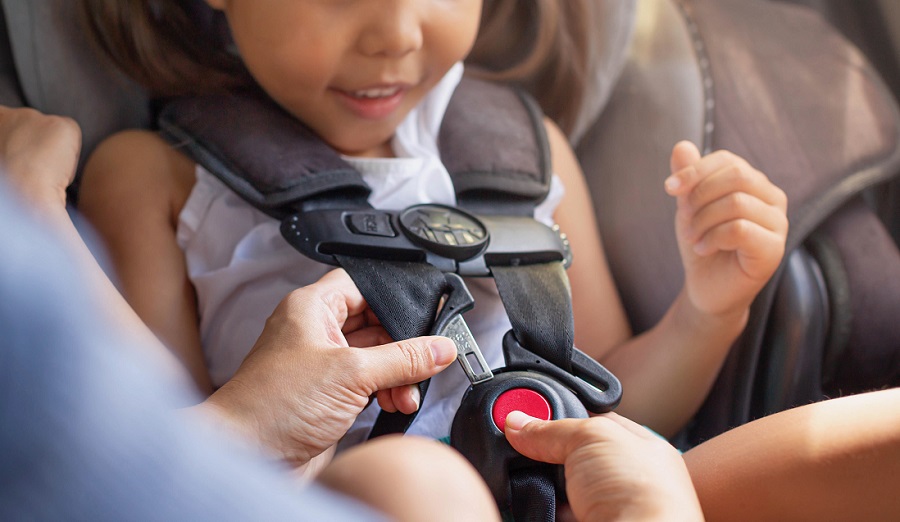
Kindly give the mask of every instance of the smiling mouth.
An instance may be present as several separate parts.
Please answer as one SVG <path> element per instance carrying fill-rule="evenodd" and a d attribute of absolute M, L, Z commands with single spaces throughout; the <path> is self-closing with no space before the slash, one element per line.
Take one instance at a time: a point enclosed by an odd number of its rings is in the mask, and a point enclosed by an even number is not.
<path fill-rule="evenodd" d="M 380 119 L 391 115 L 401 104 L 408 89 L 405 85 L 395 84 L 395 85 L 372 87 L 353 91 L 335 90 L 344 106 L 357 116 L 366 119 Z"/>
<path fill-rule="evenodd" d="M 368 99 L 389 98 L 399 93 L 401 89 L 399 86 L 392 86 L 394 87 L 374 88 L 350 92 L 346 93 L 355 98 Z"/>

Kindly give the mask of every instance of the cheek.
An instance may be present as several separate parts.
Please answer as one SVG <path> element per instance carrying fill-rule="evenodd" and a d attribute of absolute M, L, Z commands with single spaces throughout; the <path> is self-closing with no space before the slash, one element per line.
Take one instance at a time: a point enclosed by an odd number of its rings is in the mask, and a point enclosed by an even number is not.
<path fill-rule="evenodd" d="M 441 42 L 442 55 L 447 59 L 455 61 L 461 60 L 468 54 L 472 47 L 476 38 L 479 25 L 479 20 L 477 16 L 457 16 L 457 23 L 445 23 L 435 28 L 434 38 Z"/>
<path fill-rule="evenodd" d="M 250 39 L 238 44 L 245 65 L 259 84 L 272 95 L 315 89 L 320 90 L 327 86 L 334 73 L 333 67 L 335 62 L 334 57 L 330 56 L 327 49 L 321 49 L 317 52 L 308 52 L 312 44 L 296 34 L 288 38 L 275 41 L 269 38 L 260 40 Z"/>
<path fill-rule="evenodd" d="M 315 40 L 320 37 L 321 28 L 309 27 L 309 23 L 316 23 L 316 12 L 304 13 L 284 0 L 253 0 L 261 2 L 259 8 L 249 8 L 237 1 L 233 11 L 228 12 L 232 34 L 243 61 L 257 81 L 263 85 L 294 84 L 309 80 L 313 82 L 329 73 L 329 65 L 333 59 L 329 54 L 330 49 Z M 279 8 L 264 7 L 276 1 L 284 3 Z"/>

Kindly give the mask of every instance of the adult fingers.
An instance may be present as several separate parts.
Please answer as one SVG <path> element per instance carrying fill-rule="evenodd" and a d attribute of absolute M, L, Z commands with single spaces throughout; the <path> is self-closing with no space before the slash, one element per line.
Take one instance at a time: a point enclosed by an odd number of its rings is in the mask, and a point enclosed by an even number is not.
<path fill-rule="evenodd" d="M 391 413 L 399 411 L 406 414 L 411 414 L 418 410 L 421 400 L 421 395 L 417 385 L 407 385 L 384 390 L 379 390 L 376 396 L 379 406 L 384 410 Z"/>
<path fill-rule="evenodd" d="M 454 342 L 446 337 L 431 336 L 410 339 L 362 349 L 355 350 L 355 370 L 353 378 L 367 385 L 371 392 L 417 383 L 431 377 L 446 368 L 456 359 L 457 351 Z"/>
<path fill-rule="evenodd" d="M 384 328 L 380 326 L 365 326 L 356 330 L 348 331 L 345 323 L 345 335 L 348 345 L 354 347 L 365 347 L 376 346 L 389 343 L 393 341 Z"/>
<path fill-rule="evenodd" d="M 350 317 L 363 314 L 367 308 L 367 303 L 350 277 L 343 269 L 338 268 L 329 272 L 312 285 L 308 285 L 305 289 L 317 292 L 321 301 L 325 303 L 331 311 L 340 317 L 342 323 Z"/>
<path fill-rule="evenodd" d="M 571 453 L 584 445 L 609 439 L 620 434 L 625 428 L 616 421 L 605 416 L 600 416 L 589 419 L 565 419 L 550 421 L 539 420 L 515 410 L 507 416 L 505 434 L 513 448 L 532 459 L 553 464 L 564 464 Z"/>

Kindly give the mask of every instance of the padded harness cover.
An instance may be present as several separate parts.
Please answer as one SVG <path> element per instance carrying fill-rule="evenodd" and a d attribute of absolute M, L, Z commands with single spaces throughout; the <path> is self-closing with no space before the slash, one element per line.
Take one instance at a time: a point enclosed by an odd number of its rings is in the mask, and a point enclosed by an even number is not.
<path fill-rule="evenodd" d="M 369 191 L 360 174 L 312 131 L 258 91 L 175 99 L 160 114 L 160 129 L 164 137 L 214 174 L 250 203 L 275 218 L 283 218 L 302 202 L 316 198 L 347 200 L 368 196 Z M 461 206 L 468 206 L 470 210 L 506 213 L 529 213 L 548 193 L 551 173 L 548 144 L 542 118 L 536 104 L 520 92 L 479 80 L 464 78 L 451 99 L 440 133 L 440 151 L 457 191 Z M 489 200 L 491 207 L 480 205 Z"/>

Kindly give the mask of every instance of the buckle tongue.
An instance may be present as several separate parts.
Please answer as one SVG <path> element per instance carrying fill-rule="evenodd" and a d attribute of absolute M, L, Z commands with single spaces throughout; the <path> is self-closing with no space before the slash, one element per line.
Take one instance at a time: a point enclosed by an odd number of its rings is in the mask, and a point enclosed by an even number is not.
<path fill-rule="evenodd" d="M 474 307 L 474 299 L 460 276 L 454 273 L 445 273 L 444 275 L 450 289 L 446 294 L 446 298 L 436 318 L 432 332 L 435 335 L 445 336 L 453 340 L 457 348 L 457 359 L 472 385 L 491 380 L 494 376 L 464 319 L 461 315 Z M 479 367 L 474 369 L 473 362 Z"/>
<path fill-rule="evenodd" d="M 457 359 L 472 385 L 478 384 L 493 379 L 493 373 L 486 362 L 470 330 L 461 315 L 455 315 L 447 324 L 443 330 L 442 335 L 450 338 L 456 345 L 458 354 Z M 473 366 L 472 356 L 479 367 L 477 371 Z"/>

